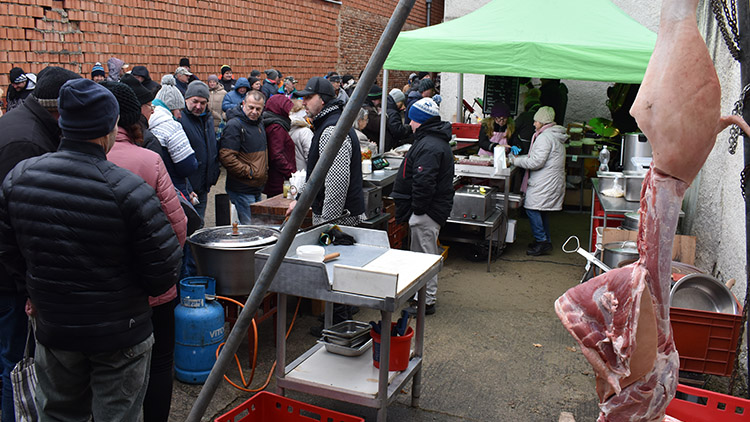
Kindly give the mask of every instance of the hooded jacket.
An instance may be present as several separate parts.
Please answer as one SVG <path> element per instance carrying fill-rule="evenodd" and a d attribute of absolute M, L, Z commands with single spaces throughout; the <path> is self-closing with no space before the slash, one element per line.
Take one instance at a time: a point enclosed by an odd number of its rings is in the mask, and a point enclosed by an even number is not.
<path fill-rule="evenodd" d="M 524 168 L 530 171 L 524 204 L 525 208 L 542 211 L 556 211 L 562 209 L 565 192 L 565 142 L 567 138 L 565 127 L 556 125 L 547 128 L 537 135 L 531 146 L 528 155 L 519 155 L 513 159 L 513 164 L 518 167 Z"/>
<path fill-rule="evenodd" d="M 295 113 L 290 114 L 291 125 L 289 133 L 294 143 L 295 149 L 295 158 L 297 170 L 303 170 L 307 168 L 307 161 L 313 136 L 314 136 L 311 126 L 306 119 L 307 114 L 305 110 L 303 109 Z"/>
<path fill-rule="evenodd" d="M 211 110 L 214 124 L 214 130 L 218 133 L 219 126 L 221 122 L 225 117 L 223 109 L 222 110 L 223 101 L 227 93 L 224 88 L 221 84 L 217 84 L 214 88 L 209 88 L 209 110 Z"/>
<path fill-rule="evenodd" d="M 156 106 L 153 113 L 149 119 L 149 131 L 157 138 L 160 151 L 156 151 L 161 157 L 175 187 L 188 197 L 192 189 L 187 178 L 198 170 L 198 162 L 194 151 L 180 123 L 176 120 L 161 100 L 152 101 Z"/>
<path fill-rule="evenodd" d="M 385 151 L 388 151 L 401 145 L 412 142 L 413 137 L 413 132 L 411 128 L 408 124 L 404 124 L 400 111 L 396 102 L 391 95 L 387 95 L 386 122 Z"/>
<path fill-rule="evenodd" d="M 181 112 L 181 117 L 179 120 L 194 152 L 198 163 L 197 171 L 193 172 L 188 178 L 193 190 L 197 193 L 200 192 L 208 192 L 213 185 L 217 182 L 219 176 L 220 170 L 218 159 L 218 146 L 213 126 L 213 118 L 208 110 L 199 116 L 194 115 L 185 107 Z"/>
<path fill-rule="evenodd" d="M 6 110 L 8 112 L 21 105 L 25 100 L 34 90 L 36 86 L 36 75 L 32 73 L 26 73 L 27 83 L 24 89 L 20 91 L 16 91 L 12 86 L 12 84 L 8 86 L 6 93 Z"/>
<path fill-rule="evenodd" d="M 219 157 L 223 166 L 227 169 L 226 189 L 239 193 L 252 194 L 256 195 L 261 193 L 268 176 L 268 157 L 266 143 L 266 135 L 261 117 L 254 121 L 242 112 L 228 122 L 221 135 Z"/>
<path fill-rule="evenodd" d="M 227 93 L 222 101 L 221 110 L 225 112 L 241 103 L 244 99 L 244 95 L 237 92 L 239 88 L 247 88 L 248 92 L 250 89 L 250 85 L 247 78 L 242 77 L 238 79 L 234 89 Z"/>
<path fill-rule="evenodd" d="M 404 115 L 404 120 L 407 125 L 412 120 L 408 117 L 411 106 L 422 98 L 422 94 L 417 90 L 413 89 L 414 90 L 409 91 L 406 99 L 406 105 Z"/>
<path fill-rule="evenodd" d="M 407 153 L 399 169 L 391 195 L 395 201 L 397 222 L 407 222 L 412 214 L 419 215 L 426 214 L 434 221 L 442 226 L 446 223 L 452 208 L 454 193 L 453 183 L 454 173 L 453 153 L 449 144 L 451 137 L 451 126 L 449 122 L 441 121 L 439 116 L 435 116 L 424 122 L 414 133 L 414 143 Z"/>
<path fill-rule="evenodd" d="M 120 80 L 120 72 L 122 68 L 125 63 L 123 60 L 113 57 L 111 57 L 107 62 L 108 69 L 109 73 L 107 80 L 117 82 Z"/>
<path fill-rule="evenodd" d="M 263 192 L 269 197 L 275 196 L 283 192 L 283 181 L 289 179 L 297 169 L 295 158 L 295 145 L 289 133 L 291 125 L 289 114 L 293 106 L 292 101 L 284 95 L 274 95 L 266 104 L 262 117 L 266 132 L 269 164 L 268 178 Z"/>
<path fill-rule="evenodd" d="M 0 261 L 15 277 L 19 276 L 37 311 L 36 339 L 48 348 L 96 353 L 130 347 L 148 338 L 152 334 L 151 312 L 147 297 L 163 294 L 175 284 L 182 250 L 152 188 L 138 176 L 107 161 L 103 147 L 92 143 L 63 140 L 58 151 L 26 160 L 14 168 L 5 180 L 0 191 Z"/>
<path fill-rule="evenodd" d="M 261 87 L 261 91 L 266 97 L 266 101 L 270 100 L 270 98 L 276 94 L 278 89 L 276 83 L 272 82 L 265 78 Z"/>

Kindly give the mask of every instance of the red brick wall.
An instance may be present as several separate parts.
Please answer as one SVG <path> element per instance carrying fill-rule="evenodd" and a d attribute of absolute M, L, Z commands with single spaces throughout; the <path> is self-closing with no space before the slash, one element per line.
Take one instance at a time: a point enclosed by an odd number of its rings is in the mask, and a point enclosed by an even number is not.
<path fill-rule="evenodd" d="M 94 63 L 98 61 L 105 65 L 108 58 L 117 57 L 132 65 L 146 64 L 155 80 L 159 80 L 162 74 L 173 72 L 181 57 L 190 57 L 193 71 L 203 80 L 211 73 L 218 73 L 221 64 L 231 64 L 236 77 L 248 75 L 251 69 L 277 68 L 285 75 L 293 75 L 302 83 L 312 76 L 321 75 L 332 69 L 357 76 L 365 64 L 397 2 L 393 0 L 378 1 L 346 0 L 340 5 L 320 0 L 273 1 L 237 0 L 110 0 L 0 0 L 0 87 L 7 88 L 9 69 L 18 65 L 28 72 L 37 72 L 48 65 L 58 65 L 88 76 Z M 425 0 L 417 0 L 405 29 L 411 29 L 425 25 Z M 443 0 L 433 0 L 432 23 L 442 22 Z"/>

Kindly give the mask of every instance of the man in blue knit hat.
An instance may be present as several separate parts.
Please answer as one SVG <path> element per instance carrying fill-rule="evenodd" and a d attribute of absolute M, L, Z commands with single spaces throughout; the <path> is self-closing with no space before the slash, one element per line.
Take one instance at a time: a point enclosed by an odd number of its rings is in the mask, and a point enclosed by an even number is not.
<path fill-rule="evenodd" d="M 174 285 L 181 256 L 181 248 L 153 189 L 138 176 L 107 161 L 106 154 L 115 142 L 119 112 L 118 102 L 110 91 L 89 79 L 73 79 L 60 88 L 58 101 L 59 123 L 63 138 L 57 151 L 20 162 L 6 177 L 0 192 L 0 261 L 20 290 L 28 294 L 27 313 L 36 320 L 35 332 L 37 344 L 35 359 L 37 382 L 35 404 L 41 421 L 66 420 L 137 421 L 142 412 L 153 339 L 148 296 L 158 296 Z"/>
<path fill-rule="evenodd" d="M 410 231 L 410 251 L 434 254 L 441 254 L 436 240 L 441 228 L 446 222 L 452 208 L 454 192 L 453 186 L 454 168 L 453 154 L 449 143 L 452 134 L 450 122 L 441 121 L 437 104 L 430 98 L 423 98 L 413 104 L 409 112 L 410 125 L 414 132 L 414 142 L 402 163 L 396 178 L 391 196 L 395 200 L 397 222 L 408 222 Z M 437 275 L 426 284 L 426 314 L 435 314 L 437 288 Z M 416 313 L 416 307 L 412 305 L 409 312 Z"/>

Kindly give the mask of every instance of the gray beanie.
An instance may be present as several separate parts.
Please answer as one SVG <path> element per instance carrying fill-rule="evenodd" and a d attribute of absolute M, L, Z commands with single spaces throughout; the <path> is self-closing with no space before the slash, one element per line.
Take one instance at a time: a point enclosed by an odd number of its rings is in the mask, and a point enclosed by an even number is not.
<path fill-rule="evenodd" d="M 169 74 L 162 77 L 162 88 L 157 92 L 156 98 L 162 101 L 170 111 L 177 109 L 182 109 L 185 105 L 185 100 L 182 94 L 175 85 L 175 79 L 173 75 Z"/>
<path fill-rule="evenodd" d="M 186 99 L 193 97 L 200 97 L 204 98 L 208 100 L 210 97 L 209 89 L 207 85 L 201 81 L 197 80 L 190 83 L 186 91 L 185 98 Z"/>
<path fill-rule="evenodd" d="M 389 95 L 393 98 L 396 103 L 403 102 L 405 101 L 405 97 L 404 92 L 397 88 L 393 88 L 389 93 Z"/>

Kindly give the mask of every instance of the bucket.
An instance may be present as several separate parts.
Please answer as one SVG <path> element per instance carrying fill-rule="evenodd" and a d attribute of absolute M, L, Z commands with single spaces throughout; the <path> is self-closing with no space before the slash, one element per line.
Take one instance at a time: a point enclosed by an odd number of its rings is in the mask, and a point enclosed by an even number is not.
<path fill-rule="evenodd" d="M 391 336 L 391 340 L 389 366 L 389 371 L 402 371 L 407 369 L 409 363 L 411 342 L 414 332 L 409 326 L 403 336 Z M 376 368 L 380 368 L 380 345 L 381 335 L 371 329 L 370 333 L 373 340 L 373 364 Z M 391 329 L 396 325 L 396 322 L 392 322 Z"/>

